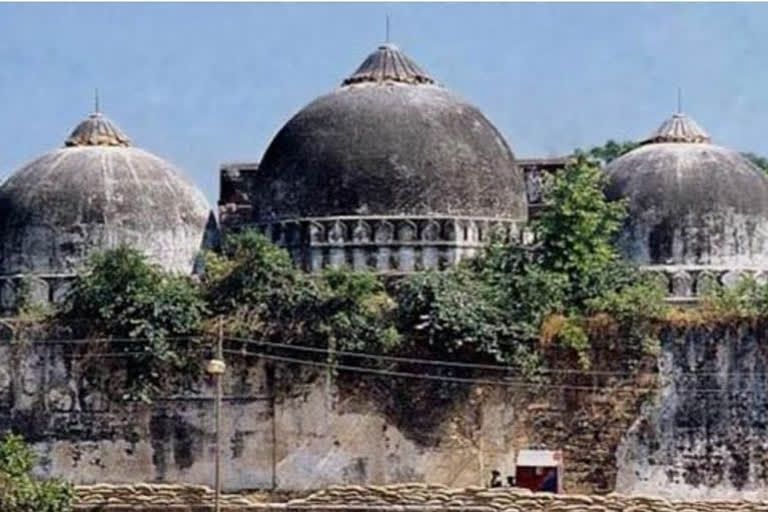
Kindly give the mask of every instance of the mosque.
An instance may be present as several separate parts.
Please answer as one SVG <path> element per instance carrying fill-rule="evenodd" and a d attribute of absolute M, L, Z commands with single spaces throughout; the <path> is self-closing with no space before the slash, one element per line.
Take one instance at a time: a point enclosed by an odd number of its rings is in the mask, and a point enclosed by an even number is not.
<path fill-rule="evenodd" d="M 474 105 L 442 86 L 393 44 L 379 46 L 338 88 L 311 101 L 279 130 L 260 161 L 221 165 L 217 222 L 203 194 L 173 165 L 132 145 L 130 139 L 98 110 L 78 125 L 60 148 L 38 157 L 10 176 L 0 187 L 0 306 L 12 308 L 23 286 L 38 301 L 59 302 L 86 258 L 98 250 L 126 245 L 140 249 L 153 262 L 177 272 L 192 272 L 201 248 L 213 247 L 218 236 L 253 226 L 290 252 L 298 266 L 310 272 L 341 265 L 391 274 L 405 274 L 429 268 L 445 268 L 477 253 L 493 234 L 524 243 L 526 222 L 542 207 L 536 184 L 543 174 L 563 167 L 566 158 L 517 160 L 502 134 Z M 687 115 L 674 114 L 636 148 L 604 168 L 610 179 L 607 197 L 629 199 L 629 215 L 619 241 L 625 256 L 648 269 L 667 286 L 671 300 L 690 301 L 714 283 L 728 284 L 746 272 L 762 277 L 768 269 L 768 178 L 738 152 L 712 144 L 710 136 Z"/>

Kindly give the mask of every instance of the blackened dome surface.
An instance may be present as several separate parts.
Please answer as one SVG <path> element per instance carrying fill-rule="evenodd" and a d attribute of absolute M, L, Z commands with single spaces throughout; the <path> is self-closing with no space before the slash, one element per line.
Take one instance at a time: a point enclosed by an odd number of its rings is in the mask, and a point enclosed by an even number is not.
<path fill-rule="evenodd" d="M 80 123 L 68 140 L 66 147 L 44 154 L 13 174 L 0 188 L 0 274 L 38 273 L 37 274 L 77 272 L 82 261 L 95 251 L 125 245 L 141 250 L 154 262 L 174 271 L 189 272 L 202 245 L 210 210 L 204 196 L 169 163 L 143 150 L 129 146 L 128 139 L 111 123 L 100 118 L 87 126 Z"/>
<path fill-rule="evenodd" d="M 764 265 L 768 251 L 768 180 L 763 172 L 736 151 L 703 142 L 685 142 L 685 136 L 690 140 L 709 140 L 704 130 L 674 129 L 678 142 L 655 142 L 662 139 L 652 136 L 647 143 L 615 160 L 605 168 L 609 178 L 608 199 L 626 198 L 629 202 L 629 212 L 621 242 L 629 257 L 642 263 L 671 264 Z M 655 135 L 663 134 L 661 128 Z"/>
<path fill-rule="evenodd" d="M 441 214 L 470 215 L 524 219 L 527 215 L 524 180 L 503 137 L 479 110 L 448 90 L 433 84 L 427 74 L 393 47 L 385 46 L 374 52 L 340 88 L 313 101 L 292 118 L 279 132 L 268 147 L 259 169 L 261 184 L 252 203 L 258 220 L 339 215 Z"/>

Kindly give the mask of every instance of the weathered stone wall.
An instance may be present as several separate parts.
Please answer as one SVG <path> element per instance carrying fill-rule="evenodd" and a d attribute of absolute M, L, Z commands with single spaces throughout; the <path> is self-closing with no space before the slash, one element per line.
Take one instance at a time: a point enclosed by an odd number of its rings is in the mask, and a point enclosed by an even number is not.
<path fill-rule="evenodd" d="M 764 325 L 755 324 L 732 327 L 669 329 L 664 335 L 664 351 L 660 363 L 662 388 L 656 400 L 648 403 L 618 451 L 617 491 L 651 493 L 674 497 L 686 496 L 690 497 L 767 498 L 768 491 L 768 355 Z"/>
<path fill-rule="evenodd" d="M 412 480 L 458 486 L 485 484 L 493 468 L 512 475 L 517 449 L 539 446 L 565 450 L 566 487 L 573 491 L 611 490 L 613 483 L 613 452 L 623 431 L 635 416 L 637 400 L 629 395 L 620 405 L 611 398 L 615 391 L 567 393 L 544 388 L 443 386 L 414 379 L 399 381 L 386 377 L 343 375 L 329 386 L 323 373 L 298 374 L 295 369 L 279 366 L 272 371 L 255 358 L 246 359 L 229 356 L 222 424 L 223 481 L 225 490 L 260 489 L 312 490 L 334 484 L 385 484 Z M 204 382 L 198 390 L 158 400 L 152 405 L 133 403 L 125 405 L 109 400 L 102 381 L 93 376 L 79 349 L 63 345 L 31 344 L 16 346 L 5 342 L 0 345 L 0 430 L 12 428 L 23 433 L 42 457 L 41 474 L 65 476 L 79 484 L 146 481 L 212 484 L 214 462 L 213 388 Z M 120 382 L 120 366 L 112 360 L 97 360 L 98 365 L 116 365 L 106 373 L 109 381 Z M 291 387 L 275 387 L 290 381 Z"/>
<path fill-rule="evenodd" d="M 768 499 L 768 382 L 768 361 L 761 326 L 746 326 L 740 329 L 700 327 L 665 331 L 660 364 L 661 390 L 649 392 L 657 378 L 643 373 L 624 381 L 613 376 L 571 377 L 535 389 L 512 380 L 505 386 L 461 385 L 342 373 L 336 378 L 284 366 L 270 367 L 257 359 L 228 355 L 222 430 L 223 478 L 225 491 L 246 489 L 309 490 L 336 484 L 379 485 L 411 481 L 460 487 L 486 484 L 491 470 L 512 475 L 517 449 L 537 447 L 563 450 L 567 492 L 664 494 L 669 497 L 736 498 Z M 213 387 L 203 381 L 197 389 L 146 404 L 123 405 L 108 399 L 102 384 L 89 373 L 79 351 L 65 345 L 29 344 L 20 346 L 0 343 L 0 430 L 12 428 L 24 433 L 42 457 L 41 474 L 66 476 L 78 483 L 173 482 L 212 485 L 214 463 Z M 118 367 L 106 375 L 120 375 Z"/>

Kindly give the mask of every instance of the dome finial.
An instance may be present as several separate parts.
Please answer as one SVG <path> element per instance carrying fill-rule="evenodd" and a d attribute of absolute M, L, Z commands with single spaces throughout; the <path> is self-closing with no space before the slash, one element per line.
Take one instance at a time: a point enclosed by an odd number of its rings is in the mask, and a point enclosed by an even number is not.
<path fill-rule="evenodd" d="M 677 112 L 678 114 L 682 114 L 682 88 L 678 86 L 677 105 Z"/>
<path fill-rule="evenodd" d="M 711 136 L 705 131 L 691 118 L 687 115 L 682 113 L 680 107 L 677 112 L 663 122 L 656 131 L 652 133 L 649 137 L 642 141 L 641 144 L 664 143 L 711 143 Z M 678 98 L 679 108 L 682 101 Z"/>
<path fill-rule="evenodd" d="M 385 43 L 388 44 L 390 43 L 390 17 L 388 13 L 386 16 L 386 26 L 385 39 Z"/>
<path fill-rule="evenodd" d="M 94 102 L 94 111 L 84 120 L 79 123 L 71 133 L 65 142 L 65 147 L 80 146 L 130 146 L 132 141 L 110 120 L 101 113 L 100 108 L 98 89 L 95 89 Z"/>
<path fill-rule="evenodd" d="M 397 82 L 415 85 L 420 84 L 434 84 L 434 80 L 392 43 L 388 42 L 379 46 L 374 52 L 369 55 L 353 74 L 342 82 L 342 86 L 358 83 L 372 83 Z"/>

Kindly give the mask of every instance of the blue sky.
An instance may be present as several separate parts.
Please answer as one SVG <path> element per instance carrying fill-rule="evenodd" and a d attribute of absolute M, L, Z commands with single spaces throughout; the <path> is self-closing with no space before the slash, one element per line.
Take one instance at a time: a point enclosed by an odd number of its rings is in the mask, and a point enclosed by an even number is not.
<path fill-rule="evenodd" d="M 287 119 L 316 96 L 337 86 L 384 38 L 386 13 L 391 16 L 392 40 L 440 82 L 476 104 L 501 129 L 518 157 L 549 156 L 600 143 L 609 138 L 628 139 L 645 136 L 676 108 L 677 86 L 683 87 L 683 107 L 723 145 L 768 155 L 768 4 L 376 4 L 0 4 L 0 176 L 4 177 L 37 155 L 62 144 L 70 129 L 92 109 L 94 87 L 101 89 L 102 109 L 140 146 L 176 163 L 201 187 L 213 204 L 218 196 L 218 165 L 225 161 L 259 159 L 271 138 Z"/>

